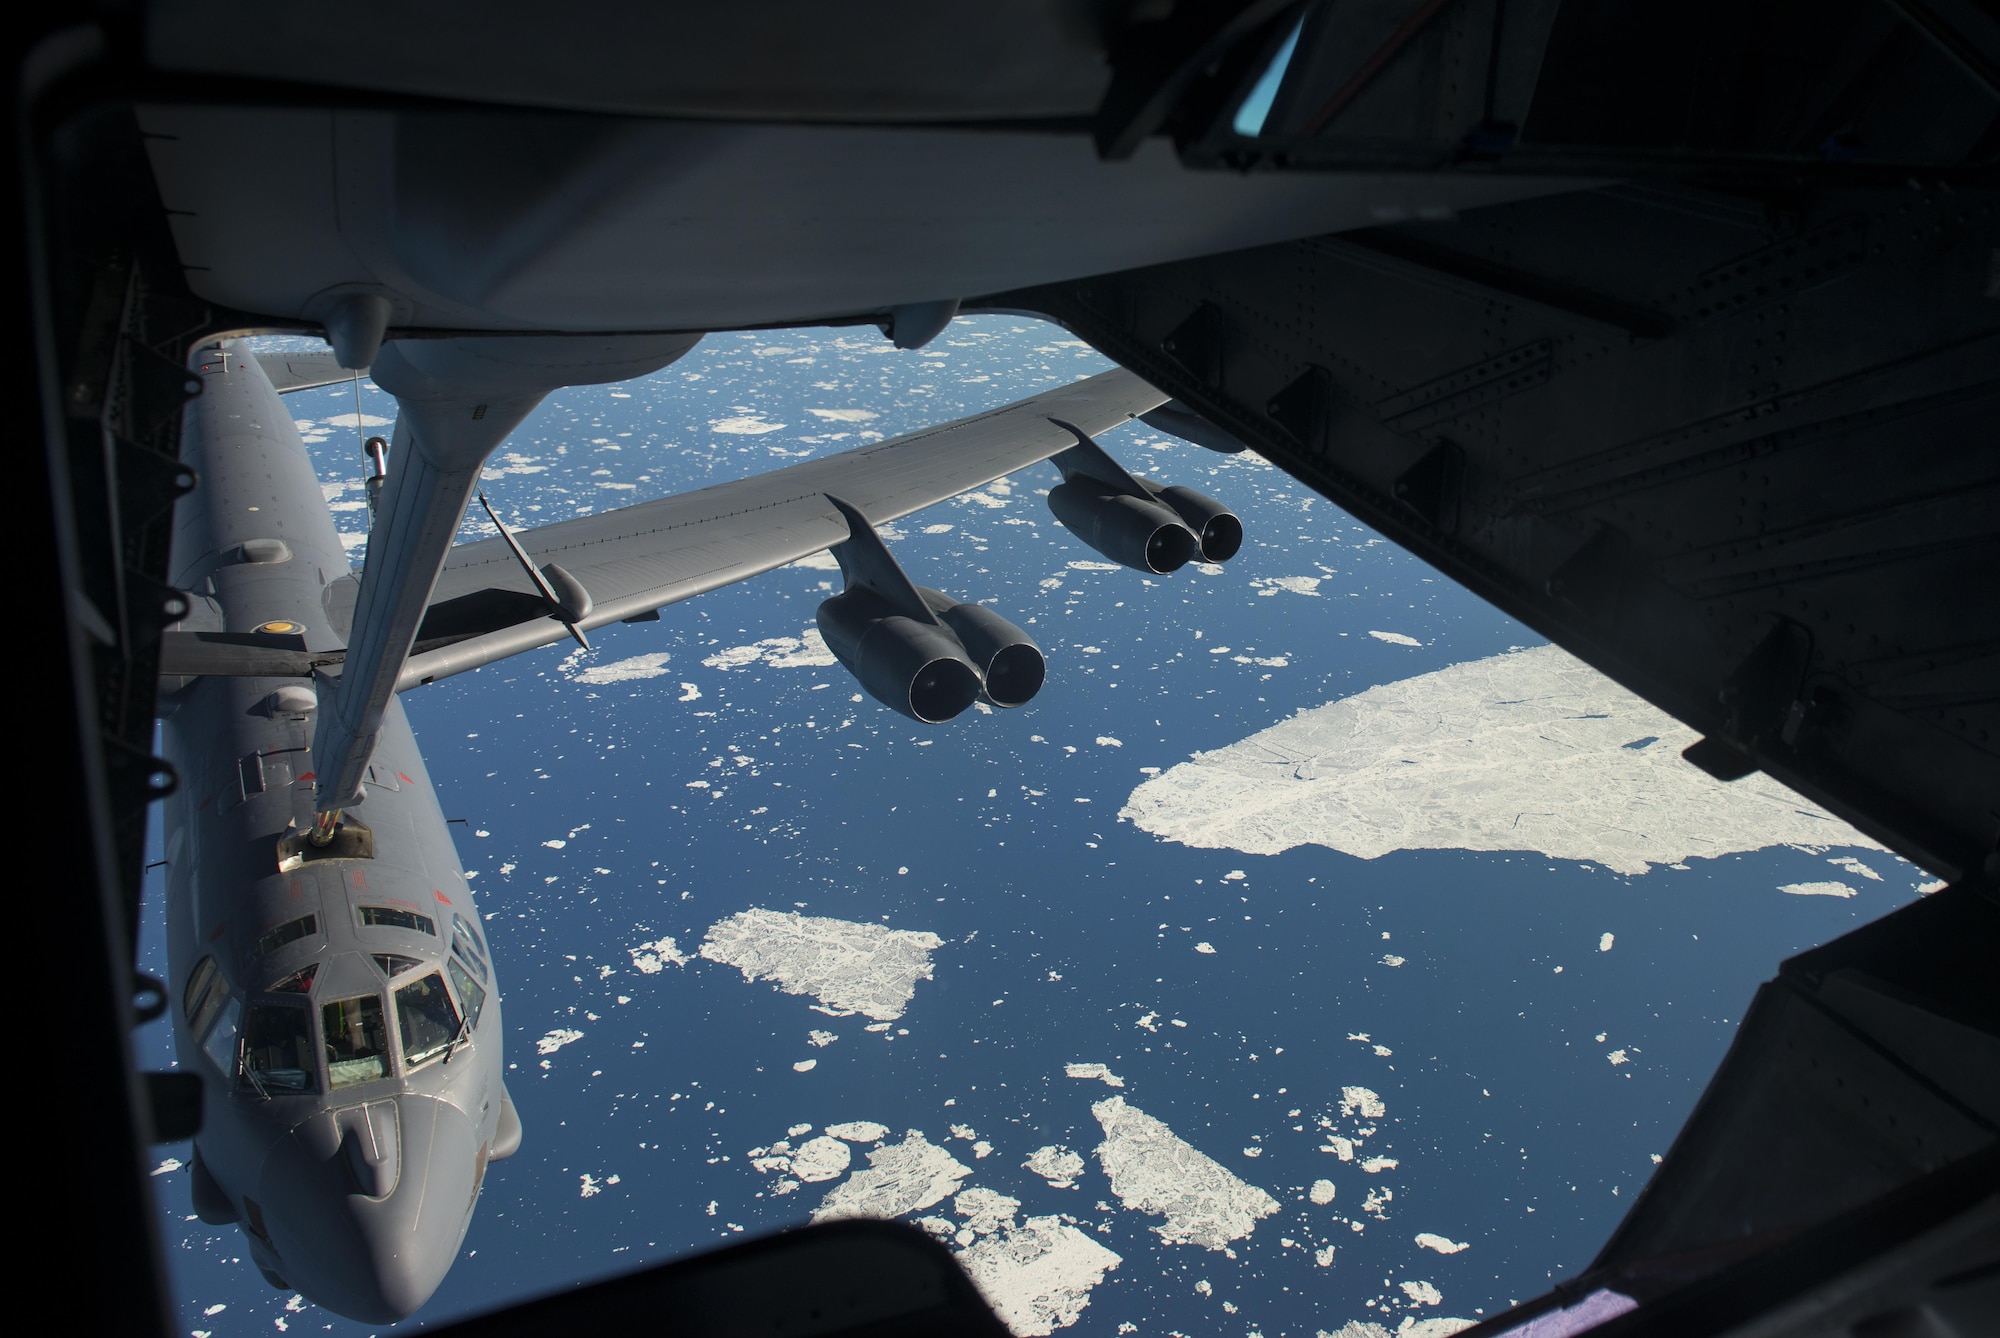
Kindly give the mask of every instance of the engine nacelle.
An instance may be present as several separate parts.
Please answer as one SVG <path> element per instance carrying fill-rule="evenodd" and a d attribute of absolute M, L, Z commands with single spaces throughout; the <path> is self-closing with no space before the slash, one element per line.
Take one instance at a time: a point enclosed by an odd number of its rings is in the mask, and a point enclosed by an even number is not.
<path fill-rule="evenodd" d="M 1139 479 L 1157 499 L 1171 508 L 1198 538 L 1201 555 L 1207 562 L 1226 562 L 1240 550 L 1244 535 L 1241 520 L 1221 502 L 1184 486 L 1163 486 L 1148 477 Z"/>
<path fill-rule="evenodd" d="M 929 587 L 916 587 L 925 601 L 957 638 L 969 659 L 981 672 L 986 700 L 996 706 L 1008 708 L 1023 705 L 1034 697 L 1045 681 L 1046 661 L 1038 645 L 1023 630 L 986 607 L 973 603 L 960 603 Z"/>
<path fill-rule="evenodd" d="M 1048 495 L 1049 506 L 1059 521 L 1085 543 L 1114 562 L 1162 575 L 1175 571 L 1192 558 L 1200 545 L 1196 535 L 1167 504 L 1112 491 L 1095 479 L 1078 476 L 1053 488 Z"/>
<path fill-rule="evenodd" d="M 952 719 L 969 707 L 982 691 L 981 674 L 950 631 L 898 613 L 888 601 L 865 587 L 856 587 L 822 602 L 815 617 L 826 644 L 868 693 L 887 706 L 923 723 L 936 724 Z"/>

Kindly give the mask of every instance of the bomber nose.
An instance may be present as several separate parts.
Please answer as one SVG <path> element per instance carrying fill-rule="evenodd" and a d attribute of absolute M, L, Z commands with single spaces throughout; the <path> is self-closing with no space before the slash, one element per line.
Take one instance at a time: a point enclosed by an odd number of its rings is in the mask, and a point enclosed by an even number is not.
<path fill-rule="evenodd" d="M 436 1099 L 407 1094 L 361 1107 L 318 1115 L 293 1130 L 267 1157 L 260 1179 L 262 1231 L 282 1262 L 281 1274 L 310 1300 L 341 1315 L 364 1322 L 389 1323 L 408 1317 L 429 1300 L 454 1262 L 468 1222 L 479 1174 L 476 1127 L 461 1110 Z"/>

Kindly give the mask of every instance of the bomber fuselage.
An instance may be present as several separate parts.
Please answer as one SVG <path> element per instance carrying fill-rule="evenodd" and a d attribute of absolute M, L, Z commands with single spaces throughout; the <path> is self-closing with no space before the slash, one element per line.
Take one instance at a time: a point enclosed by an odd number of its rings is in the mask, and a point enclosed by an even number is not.
<path fill-rule="evenodd" d="M 311 680 L 202 676 L 162 684 L 163 745 L 182 782 L 165 806 L 169 982 L 179 1064 L 205 1080 L 204 1120 L 191 1166 L 197 1210 L 210 1222 L 238 1222 L 265 1277 L 351 1318 L 390 1322 L 428 1300 L 459 1251 L 489 1161 L 513 1152 L 520 1129 L 504 1090 L 499 993 L 480 917 L 407 719 L 392 701 L 363 793 L 332 843 L 313 846 L 313 716 L 320 696 Z M 171 580 L 193 597 L 182 630 L 301 640 L 312 652 L 342 647 L 348 628 L 327 589 L 350 569 L 320 485 L 291 416 L 249 350 L 229 342 L 196 354 L 203 391 L 187 408 L 181 450 L 202 481 L 177 511 Z"/>

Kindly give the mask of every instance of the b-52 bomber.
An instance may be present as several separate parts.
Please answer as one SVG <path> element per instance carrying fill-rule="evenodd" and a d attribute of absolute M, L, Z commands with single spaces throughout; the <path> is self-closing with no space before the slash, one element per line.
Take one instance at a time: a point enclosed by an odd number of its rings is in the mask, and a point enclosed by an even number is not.
<path fill-rule="evenodd" d="M 1128 474 L 1093 438 L 1137 416 L 1227 449 L 1133 373 L 1118 369 L 985 414 L 729 484 L 515 533 L 487 506 L 499 536 L 454 547 L 486 457 L 551 389 L 642 376 L 686 353 L 696 336 L 584 339 L 462 338 L 388 342 L 372 360 L 372 378 L 399 401 L 389 449 L 374 441 L 366 564 L 351 574 L 313 467 L 280 394 L 358 376 L 330 355 L 257 354 L 245 340 L 220 340 L 194 353 L 201 390 L 184 412 L 182 457 L 202 481 L 176 514 L 171 578 L 189 606 L 162 643 L 164 750 L 188 782 L 166 805 L 170 987 L 181 1066 L 203 1079 L 205 1116 L 191 1168 L 195 1208 L 211 1224 L 239 1223 L 263 1276 L 345 1316 L 383 1323 L 411 1315 L 432 1295 L 456 1257 L 490 1163 L 513 1154 L 524 1134 L 504 1083 L 500 985 L 480 915 L 397 693 L 617 622 L 655 619 L 659 608 L 831 548 L 846 582 L 817 612 L 826 643 L 874 698 L 922 723 L 946 722 L 978 700 L 1018 707 L 1042 688 L 1046 664 L 1032 638 L 994 611 L 911 582 L 874 527 L 1045 460 L 1063 473 L 1048 499 L 1059 520 L 1105 557 L 1152 574 L 1232 556 L 1243 539 L 1240 521 L 1213 498 Z"/>

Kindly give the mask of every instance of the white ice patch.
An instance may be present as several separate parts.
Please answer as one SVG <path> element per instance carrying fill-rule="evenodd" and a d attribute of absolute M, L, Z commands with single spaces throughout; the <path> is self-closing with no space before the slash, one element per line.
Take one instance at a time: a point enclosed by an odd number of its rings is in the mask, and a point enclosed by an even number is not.
<path fill-rule="evenodd" d="M 1066 563 L 1068 569 L 1083 571 L 1117 571 L 1121 569 L 1118 564 L 1102 562 L 1091 560 L 1077 560 Z"/>
<path fill-rule="evenodd" d="M 1244 1181 L 1173 1133 L 1164 1123 L 1115 1096 L 1093 1104 L 1092 1111 L 1106 1134 L 1096 1153 L 1114 1193 L 1126 1208 L 1166 1218 L 1164 1224 L 1152 1229 L 1169 1243 L 1193 1243 L 1215 1251 L 1251 1234 L 1257 1220 L 1277 1212 L 1280 1204 L 1263 1190 Z"/>
<path fill-rule="evenodd" d="M 363 413 L 358 416 L 351 412 L 330 415 L 317 421 L 323 426 L 345 428 L 389 426 L 393 420 L 375 415 Z"/>
<path fill-rule="evenodd" d="M 786 993 L 812 996 L 836 1016 L 860 1013 L 881 1023 L 898 1019 L 913 998 L 916 981 L 932 979 L 931 954 L 944 940 L 930 932 L 893 930 L 883 925 L 752 909 L 712 924 L 699 951 L 701 957 L 740 969 L 747 980 L 770 980 Z"/>
<path fill-rule="evenodd" d="M 1781 885 L 1778 890 L 1787 894 L 1803 896 L 1828 896 L 1842 898 L 1849 898 L 1857 895 L 1857 890 L 1840 881 L 1815 881 Z"/>
<path fill-rule="evenodd" d="M 847 1171 L 852 1160 L 852 1151 L 847 1143 L 835 1137 L 821 1136 L 809 1140 L 791 1154 L 790 1172 L 800 1180 L 813 1183 L 835 1179 Z"/>
<path fill-rule="evenodd" d="M 871 1121 L 852 1121 L 828 1126 L 825 1131 L 830 1136 L 851 1142 L 868 1143 L 881 1141 L 890 1132 L 887 1126 Z"/>
<path fill-rule="evenodd" d="M 815 1222 L 857 1217 L 892 1218 L 925 1209 L 955 1193 L 971 1171 L 944 1149 L 930 1143 L 920 1131 L 909 1131 L 902 1142 L 875 1149 L 868 1154 L 869 1165 L 830 1191 L 811 1216 Z"/>
<path fill-rule="evenodd" d="M 1611 951 L 1615 943 L 1615 935 L 1610 932 L 1605 932 L 1600 937 L 1598 950 L 1602 953 Z"/>
<path fill-rule="evenodd" d="M 537 1054 L 546 1055 L 553 1054 L 562 1047 L 581 1039 L 584 1033 L 574 1029 L 555 1029 L 550 1031 L 536 1041 Z"/>
<path fill-rule="evenodd" d="M 1367 634 L 1373 638 L 1390 644 L 1414 647 L 1420 647 L 1423 643 L 1416 639 L 1405 634 L 1384 631 L 1372 630 Z"/>
<path fill-rule="evenodd" d="M 1325 1179 L 1319 1179 L 1314 1182 L 1309 1191 L 1309 1198 L 1312 1203 L 1323 1206 L 1332 1203 L 1336 1196 L 1336 1187 L 1332 1181 Z"/>
<path fill-rule="evenodd" d="M 756 415 L 741 415 L 711 421 L 711 430 L 717 433 L 731 435 L 759 435 L 782 430 L 787 424 L 769 422 Z"/>
<path fill-rule="evenodd" d="M 1400 1288 L 1412 1303 L 1434 1306 L 1441 1304 L 1442 1294 L 1434 1284 L 1426 1281 L 1406 1281 L 1399 1284 Z"/>
<path fill-rule="evenodd" d="M 1061 1145 L 1048 1145 L 1034 1150 L 1023 1164 L 1025 1168 L 1048 1181 L 1052 1188 L 1073 1188 L 1085 1168 L 1085 1161 L 1080 1155 Z"/>
<path fill-rule="evenodd" d="M 1454 1254 L 1469 1248 L 1469 1242 L 1462 1243 L 1454 1242 L 1447 1237 L 1433 1233 L 1420 1233 L 1413 1238 L 1420 1247 L 1437 1251 L 1442 1254 Z"/>
<path fill-rule="evenodd" d="M 959 1262 L 1011 1332 L 1024 1338 L 1040 1338 L 1075 1323 L 1089 1302 L 1089 1292 L 1123 1261 L 1119 1256 L 1058 1216 L 1030 1217 L 1020 1226 L 1009 1224 L 956 1254 Z"/>
<path fill-rule="evenodd" d="M 667 966 L 685 966 L 689 959 L 688 955 L 678 950 L 673 936 L 666 936 L 654 942 L 646 943 L 627 950 L 633 961 L 634 968 L 643 974 L 658 974 Z"/>
<path fill-rule="evenodd" d="M 1109 1070 L 1103 1063 L 1086 1062 L 1065 1064 L 1065 1076 L 1076 1079 L 1097 1079 L 1114 1088 L 1122 1088 L 1125 1084 L 1122 1078 Z"/>
<path fill-rule="evenodd" d="M 956 527 L 951 523 L 936 523 L 923 526 L 921 532 L 927 535 L 937 535 L 952 532 Z"/>
<path fill-rule="evenodd" d="M 1837 856 L 1828 859 L 1828 863 L 1835 865 L 1851 876 L 1855 876 L 1874 881 L 1884 881 L 1882 875 L 1853 856 Z"/>
<path fill-rule="evenodd" d="M 1381 1119 L 1386 1116 L 1386 1106 L 1380 1097 L 1370 1089 L 1358 1086 L 1345 1086 L 1342 1091 L 1339 1107 L 1342 1116 L 1358 1116 L 1369 1120 Z"/>
<path fill-rule="evenodd" d="M 668 652 L 654 652 L 631 657 L 608 664 L 593 666 L 571 675 L 575 682 L 593 685 L 602 685 L 641 680 L 664 676 L 670 656 Z"/>
<path fill-rule="evenodd" d="M 1159 837 L 1195 847 L 1270 854 L 1315 843 L 1369 860 L 1400 849 L 1520 850 L 1599 863 L 1619 873 L 1640 875 L 1653 866 L 1783 844 L 1878 848 L 1867 837 L 1763 776 L 1723 785 L 1679 758 L 1698 735 L 1552 645 L 1475 661 L 1390 684 L 1311 710 L 1141 783 L 1119 815 Z"/>
<path fill-rule="evenodd" d="M 1316 1330 L 1316 1338 L 1447 1338 L 1473 1326 L 1478 1321 L 1461 1318 L 1441 1318 L 1417 1319 L 1406 1316 L 1397 1327 L 1391 1328 L 1379 1322 L 1363 1320 L 1350 1321 L 1337 1331 Z"/>
<path fill-rule="evenodd" d="M 703 666 L 719 670 L 735 670 L 761 664 L 776 668 L 823 667 L 837 662 L 816 627 L 809 627 L 798 637 L 781 637 L 767 638 L 752 644 L 729 648 L 703 659 Z"/>
<path fill-rule="evenodd" d="M 1251 584 L 1260 596 L 1273 596 L 1281 592 L 1317 597 L 1319 592 L 1317 588 L 1324 578 L 1318 577 L 1291 576 L 1253 579 Z"/>
<path fill-rule="evenodd" d="M 184 1163 L 178 1159 L 169 1157 L 163 1160 L 150 1174 L 155 1177 L 171 1173 L 182 1168 Z"/>
<path fill-rule="evenodd" d="M 870 421 L 878 417 L 877 412 L 856 408 L 809 408 L 807 412 L 823 420 L 837 422 L 853 423 Z"/>

